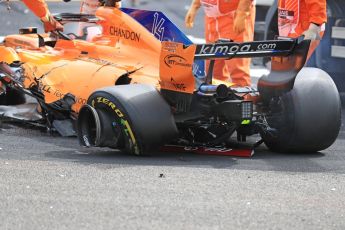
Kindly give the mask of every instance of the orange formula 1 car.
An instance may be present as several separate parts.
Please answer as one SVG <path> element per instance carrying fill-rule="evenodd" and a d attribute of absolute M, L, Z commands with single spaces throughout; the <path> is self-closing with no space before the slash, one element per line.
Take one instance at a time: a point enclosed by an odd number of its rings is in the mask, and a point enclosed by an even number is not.
<path fill-rule="evenodd" d="M 105 7 L 98 10 L 96 16 L 75 14 L 64 14 L 56 15 L 56 19 L 63 23 L 80 21 L 96 23 L 102 27 L 102 34 L 93 37 L 92 42 L 76 39 L 72 40 L 65 34 L 56 31 L 57 38 L 44 34 L 37 34 L 35 28 L 20 29 L 20 34 L 6 36 L 0 47 L 0 64 L 3 99 L 21 101 L 21 94 L 26 94 L 35 98 L 45 126 L 52 129 L 57 128 L 62 121 L 69 121 L 75 125 L 75 130 L 82 145 L 121 149 L 137 155 L 145 153 L 152 149 L 168 144 L 198 148 L 212 148 L 227 147 L 228 141 L 236 133 L 238 142 L 244 142 L 248 136 L 260 133 L 263 142 L 273 151 L 307 152 L 323 150 L 331 145 L 337 137 L 339 132 L 341 107 L 338 92 L 331 78 L 323 70 L 312 68 L 303 68 L 310 44 L 309 40 L 282 38 L 270 41 L 259 41 L 239 44 L 224 40 L 213 44 L 182 44 L 173 39 L 168 27 L 163 26 L 168 22 L 165 16 L 158 12 L 123 10 Z M 265 57 L 272 57 L 272 68 L 270 74 L 259 79 L 256 89 L 237 87 L 228 83 L 212 79 L 213 60 L 220 58 Z M 211 60 L 209 71 L 205 76 L 198 74 L 197 64 L 205 60 Z M 145 21 L 137 19 L 144 15 L 152 15 L 152 21 Z"/>

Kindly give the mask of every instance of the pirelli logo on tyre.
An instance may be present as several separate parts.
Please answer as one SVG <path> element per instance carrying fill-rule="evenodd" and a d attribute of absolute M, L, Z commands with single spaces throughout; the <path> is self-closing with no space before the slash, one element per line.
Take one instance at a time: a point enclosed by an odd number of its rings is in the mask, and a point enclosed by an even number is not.
<path fill-rule="evenodd" d="M 108 99 L 107 99 L 103 97 L 97 97 L 97 102 L 100 103 L 104 104 L 111 108 L 118 116 L 120 118 L 124 117 L 124 116 L 120 109 L 116 107 L 116 105 Z"/>
<path fill-rule="evenodd" d="M 92 100 L 92 107 L 95 107 L 96 103 L 105 105 L 111 109 L 116 115 L 119 119 L 120 123 L 124 129 L 125 134 L 129 137 L 130 144 L 134 149 L 134 153 L 137 155 L 141 154 L 140 153 L 137 141 L 134 134 L 133 130 L 130 125 L 130 123 L 123 112 L 117 107 L 115 103 L 104 97 L 96 97 L 98 98 Z"/>

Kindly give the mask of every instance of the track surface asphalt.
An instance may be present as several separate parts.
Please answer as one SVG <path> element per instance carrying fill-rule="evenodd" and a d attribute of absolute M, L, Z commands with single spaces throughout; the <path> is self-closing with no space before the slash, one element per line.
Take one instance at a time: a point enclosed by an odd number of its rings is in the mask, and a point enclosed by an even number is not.
<path fill-rule="evenodd" d="M 193 229 L 345 229 L 345 137 L 343 128 L 335 144 L 327 150 L 313 154 L 277 154 L 269 152 L 263 145 L 251 159 L 195 155 L 191 154 L 155 154 L 150 157 L 136 157 L 109 150 L 79 148 L 76 138 L 53 137 L 38 130 L 21 128 L 2 124 L 0 134 L 0 229 Z M 12 13 L 7 13 L 3 4 L 0 5 L 0 34 L 15 33 L 20 26 L 39 25 L 39 22 L 18 3 L 12 3 Z M 150 9 L 160 9 L 168 14 L 178 25 L 182 25 L 187 0 L 169 1 L 152 0 L 140 7 Z M 52 11 L 59 12 L 74 11 L 79 3 L 72 3 L 50 3 Z M 202 38 L 202 25 L 198 25 L 196 29 L 188 33 Z M 203 22 L 200 14 L 198 21 Z"/>

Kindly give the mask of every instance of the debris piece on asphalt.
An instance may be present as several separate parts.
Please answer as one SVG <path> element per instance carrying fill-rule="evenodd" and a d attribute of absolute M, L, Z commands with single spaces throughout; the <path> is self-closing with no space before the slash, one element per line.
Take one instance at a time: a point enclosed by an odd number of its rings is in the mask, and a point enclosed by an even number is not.
<path fill-rule="evenodd" d="M 336 188 L 332 188 L 331 191 L 336 191 Z"/>
<path fill-rule="evenodd" d="M 165 175 L 164 174 L 160 174 L 159 177 L 160 178 L 165 178 Z"/>

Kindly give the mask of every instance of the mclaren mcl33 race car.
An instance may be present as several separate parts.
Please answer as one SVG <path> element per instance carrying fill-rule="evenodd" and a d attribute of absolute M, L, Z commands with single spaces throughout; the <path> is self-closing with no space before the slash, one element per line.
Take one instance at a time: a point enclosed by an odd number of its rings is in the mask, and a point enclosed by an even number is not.
<path fill-rule="evenodd" d="M 82 146 L 108 147 L 125 151 L 137 155 L 143 154 L 166 145 L 180 146 L 192 149 L 199 148 L 228 148 L 231 137 L 238 143 L 245 142 L 247 137 L 253 135 L 260 135 L 262 140 L 255 144 L 265 143 L 270 150 L 281 152 L 312 152 L 324 150 L 334 143 L 338 135 L 341 123 L 341 106 L 339 94 L 333 81 L 327 73 L 319 69 L 304 67 L 310 44 L 309 40 L 285 38 L 281 37 L 276 40 L 239 43 L 224 40 L 211 44 L 192 44 L 186 36 L 160 12 L 102 7 L 98 9 L 96 16 L 76 14 L 58 14 L 54 17 L 64 24 L 71 22 L 95 23 L 102 28 L 102 33 L 95 36 L 90 40 L 75 38 L 60 32 L 53 33 L 55 37 L 48 34 L 37 34 L 36 28 L 22 28 L 19 34 L 6 36 L 0 45 L 1 101 L 3 105 L 24 103 L 24 94 L 36 98 L 40 119 L 35 121 L 53 130 L 63 132 L 65 124 L 71 124 Z M 270 73 L 260 78 L 255 88 L 242 88 L 213 78 L 213 67 L 215 59 L 247 58 L 249 57 L 272 57 Z M 209 70 L 205 74 L 204 61 L 209 62 Z"/>

